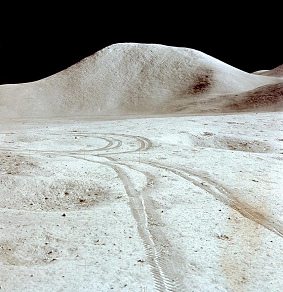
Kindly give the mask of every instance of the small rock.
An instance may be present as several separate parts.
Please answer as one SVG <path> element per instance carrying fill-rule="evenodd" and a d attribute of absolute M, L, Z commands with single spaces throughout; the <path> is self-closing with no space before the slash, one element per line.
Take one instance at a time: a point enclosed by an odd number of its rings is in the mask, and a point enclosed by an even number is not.
<path fill-rule="evenodd" d="M 140 262 L 141 263 L 146 262 L 144 260 L 140 259 L 136 262 Z"/>
<path fill-rule="evenodd" d="M 230 239 L 227 235 L 221 234 L 222 235 L 217 235 L 217 238 L 223 240 L 230 240 Z"/>

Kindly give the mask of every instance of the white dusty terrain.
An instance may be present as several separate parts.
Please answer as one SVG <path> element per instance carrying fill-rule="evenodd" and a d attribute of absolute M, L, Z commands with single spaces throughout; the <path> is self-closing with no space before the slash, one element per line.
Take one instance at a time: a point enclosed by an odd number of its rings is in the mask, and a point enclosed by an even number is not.
<path fill-rule="evenodd" d="M 0 257 L 1 288 L 5 291 L 121 291 L 165 291 L 194 291 L 280 291 L 282 287 L 282 250 L 283 246 L 282 153 L 282 113 L 253 114 L 216 116 L 136 119 L 105 121 L 51 121 L 1 123 L 1 178 L 0 201 L 1 210 Z"/>
<path fill-rule="evenodd" d="M 153 45 L 119 44 L 105 49 L 60 73 L 36 82 L 18 85 L 2 85 L 0 89 L 0 291 L 254 291 L 283 291 L 283 196 L 283 137 L 282 78 L 248 74 L 194 50 Z M 212 71 L 213 84 L 204 82 L 207 68 Z M 149 70 L 139 87 L 137 83 L 141 76 L 132 73 Z M 68 91 L 67 78 L 70 86 L 76 84 L 78 91 Z M 138 59 L 148 55 L 149 48 L 155 57 L 151 59 Z M 80 82 L 73 78 L 83 66 Z M 185 85 L 182 80 L 187 73 L 190 77 Z M 114 87 L 104 85 L 108 77 Z M 186 84 L 191 91 L 182 96 Z M 99 86 L 90 79 L 101 80 Z M 73 102 L 63 104 L 66 97 Z M 111 67 L 106 71 L 102 62 Z M 114 50 L 117 58 L 108 53 Z M 110 65 L 118 60 L 119 65 Z M 160 61 L 169 54 L 165 62 Z"/>

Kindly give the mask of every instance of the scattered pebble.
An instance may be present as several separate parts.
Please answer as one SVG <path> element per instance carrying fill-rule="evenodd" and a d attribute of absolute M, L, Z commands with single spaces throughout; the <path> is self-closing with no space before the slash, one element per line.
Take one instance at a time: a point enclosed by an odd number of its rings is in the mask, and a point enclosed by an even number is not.
<path fill-rule="evenodd" d="M 144 260 L 140 259 L 136 261 L 142 263 L 145 262 Z"/>

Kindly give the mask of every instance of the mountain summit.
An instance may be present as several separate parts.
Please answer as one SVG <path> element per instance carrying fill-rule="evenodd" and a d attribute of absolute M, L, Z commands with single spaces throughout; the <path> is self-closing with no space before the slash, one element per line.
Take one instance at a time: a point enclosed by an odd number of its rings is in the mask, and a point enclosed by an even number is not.
<path fill-rule="evenodd" d="M 191 99 L 202 98 L 210 99 L 214 96 L 240 93 L 251 90 L 264 85 L 278 83 L 278 78 L 246 73 L 201 52 L 193 49 L 173 47 L 155 44 L 119 43 L 105 48 L 91 56 L 84 59 L 78 63 L 52 76 L 33 82 L 14 85 L 0 85 L 0 114 L 5 116 L 53 116 L 57 115 L 68 116 L 76 114 L 88 115 L 111 114 L 151 113 L 169 112 L 178 108 L 178 101 L 183 105 Z"/>

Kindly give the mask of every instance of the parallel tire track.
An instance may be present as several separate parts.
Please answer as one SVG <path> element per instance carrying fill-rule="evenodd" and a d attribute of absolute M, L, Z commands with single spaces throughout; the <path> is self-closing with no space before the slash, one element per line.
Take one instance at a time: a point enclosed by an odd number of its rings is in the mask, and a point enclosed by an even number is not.
<path fill-rule="evenodd" d="M 133 180 L 131 179 L 132 171 L 137 171 L 146 177 L 147 183 L 143 190 L 145 191 L 151 181 L 154 173 L 142 171 L 136 164 L 137 160 L 130 160 L 131 164 L 127 162 L 118 160 L 115 155 L 145 152 L 153 146 L 151 141 L 144 137 L 124 134 L 79 132 L 68 132 L 79 136 L 86 137 L 92 136 L 105 141 L 106 145 L 102 147 L 98 148 L 84 150 L 82 149 L 70 151 L 48 151 L 21 149 L 17 147 L 8 149 L 2 147 L 0 151 L 16 151 L 25 155 L 32 153 L 44 155 L 66 156 L 75 159 L 83 160 L 92 163 L 97 163 L 109 167 L 115 171 L 123 185 L 129 199 L 129 205 L 134 218 L 137 224 L 137 228 L 144 245 L 145 251 L 157 291 L 186 291 L 183 285 L 181 277 L 174 268 L 175 263 L 173 251 L 170 242 L 162 232 L 160 227 L 156 227 L 154 223 L 159 222 L 150 197 L 146 196 L 145 192 L 136 190 Z M 242 215 L 246 218 L 261 225 L 279 236 L 283 237 L 283 227 L 281 222 L 275 222 L 257 211 L 254 207 L 240 201 L 224 187 L 206 174 L 197 173 L 195 170 L 162 164 L 155 161 L 138 160 L 147 167 L 164 170 L 185 180 L 200 188 L 213 196 L 217 200 L 228 206 Z M 123 148 L 123 141 L 128 139 L 135 142 L 135 146 L 128 149 Z M 95 157 L 105 159 L 105 161 L 95 160 Z"/>
<path fill-rule="evenodd" d="M 138 170 L 124 163 L 120 163 L 111 158 L 109 162 L 105 162 L 97 161 L 79 156 L 68 156 L 70 157 L 90 162 L 97 163 L 110 167 L 116 172 L 121 181 L 128 196 L 130 208 L 137 225 L 139 234 L 143 242 L 148 262 L 151 268 L 152 273 L 157 291 L 161 292 L 166 291 L 176 292 L 179 291 L 185 291 L 179 275 L 174 270 L 174 265 L 171 252 L 168 244 L 169 242 L 161 232 L 153 232 L 150 226 L 150 218 L 154 212 L 149 210 L 152 203 L 145 198 L 141 192 L 136 191 L 135 187 L 126 171 L 123 169 L 126 167 L 131 170 L 135 170 L 145 175 L 148 182 L 152 179 L 149 174 Z M 166 246 L 166 252 L 164 249 L 162 246 Z"/>
<path fill-rule="evenodd" d="M 236 198 L 224 187 L 212 179 L 207 176 L 204 176 L 191 171 L 179 168 L 163 165 L 159 163 L 151 162 L 144 163 L 161 169 L 166 170 L 192 183 L 196 186 L 204 190 L 215 197 L 215 198 L 239 213 L 246 218 L 264 227 L 274 233 L 282 237 L 283 237 L 283 227 L 282 223 L 273 221 L 269 218 L 260 213 L 254 208 L 247 203 L 243 203 Z"/>

